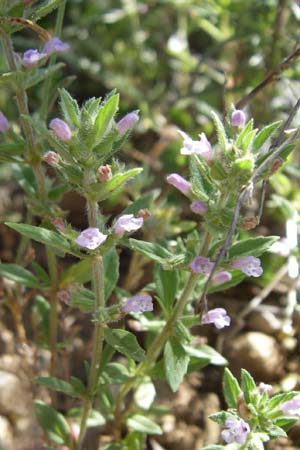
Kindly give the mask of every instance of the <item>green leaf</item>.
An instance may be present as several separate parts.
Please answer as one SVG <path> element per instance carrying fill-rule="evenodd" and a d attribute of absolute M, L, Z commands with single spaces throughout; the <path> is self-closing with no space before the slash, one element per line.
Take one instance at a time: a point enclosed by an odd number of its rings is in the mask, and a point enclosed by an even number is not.
<path fill-rule="evenodd" d="M 77 289 L 72 289 L 70 293 L 71 297 L 71 306 L 76 308 L 76 307 L 80 309 L 82 312 L 87 313 L 92 312 L 94 309 L 95 297 L 94 293 L 90 290 L 86 288 L 82 287 L 78 287 Z"/>
<path fill-rule="evenodd" d="M 150 206 L 152 202 L 154 197 L 154 193 L 150 191 L 150 193 L 143 195 L 128 206 L 122 211 L 122 215 L 127 214 L 132 214 L 137 215 L 140 210 L 150 208 Z"/>
<path fill-rule="evenodd" d="M 84 284 L 90 281 L 92 277 L 92 262 L 91 258 L 86 258 L 86 259 L 72 265 L 65 270 L 62 274 L 60 281 L 60 287 L 62 287 L 74 283 L 80 283 Z"/>
<path fill-rule="evenodd" d="M 231 280 L 230 280 L 225 283 L 219 285 L 213 286 L 212 284 L 209 288 L 208 292 L 211 293 L 222 291 L 223 291 L 239 284 L 246 276 L 244 273 L 239 270 L 230 270 L 230 272 L 232 276 Z"/>
<path fill-rule="evenodd" d="M 59 89 L 60 99 L 60 105 L 63 112 L 64 118 L 65 116 L 66 121 L 73 125 L 75 127 L 79 127 L 80 125 L 80 112 L 79 107 L 77 102 L 69 93 L 66 89 Z"/>
<path fill-rule="evenodd" d="M 183 346 L 187 354 L 191 356 L 192 357 L 208 359 L 210 364 L 221 366 L 226 365 L 228 362 L 223 356 L 214 349 L 211 347 L 205 344 L 203 344 L 198 347 L 194 347 L 187 345 Z"/>
<path fill-rule="evenodd" d="M 178 271 L 174 270 L 171 271 L 162 269 L 160 265 L 156 264 L 154 271 L 154 281 L 155 279 L 157 293 L 161 301 L 163 306 L 167 312 L 171 311 L 178 289 L 179 281 L 179 276 Z"/>
<path fill-rule="evenodd" d="M 253 403 L 254 398 L 257 393 L 257 387 L 255 382 L 253 378 L 247 370 L 243 369 L 241 371 L 241 385 L 244 395 L 245 400 L 247 404 L 252 402 Z"/>
<path fill-rule="evenodd" d="M 132 358 L 138 361 L 142 361 L 145 355 L 145 351 L 140 346 L 134 334 L 122 329 L 112 329 L 106 328 L 104 333 L 106 342 L 110 345 L 117 351 L 123 354 L 129 358 Z"/>
<path fill-rule="evenodd" d="M 277 236 L 271 236 L 265 237 L 261 236 L 261 237 L 250 238 L 239 241 L 232 245 L 229 251 L 229 257 L 234 258 L 244 256 L 259 256 L 265 252 L 270 248 L 272 244 L 276 242 L 280 238 Z"/>
<path fill-rule="evenodd" d="M 105 370 L 102 372 L 101 376 L 103 379 L 105 383 L 114 384 L 121 384 L 125 383 L 130 379 L 130 375 L 126 366 L 122 364 L 112 362 L 114 363 L 109 363 L 105 366 Z"/>
<path fill-rule="evenodd" d="M 87 421 L 87 426 L 90 427 L 95 427 L 105 425 L 106 421 L 105 417 L 98 411 L 94 409 L 91 409 Z M 68 411 L 68 417 L 69 417 L 76 422 L 80 422 L 81 419 L 83 414 L 83 408 L 81 407 L 74 407 Z"/>
<path fill-rule="evenodd" d="M 108 299 L 112 293 L 117 284 L 119 277 L 119 258 L 115 248 L 111 248 L 103 257 L 104 275 L 104 283 L 105 299 Z"/>
<path fill-rule="evenodd" d="M 210 171 L 208 164 L 203 160 L 196 155 L 192 155 L 189 159 L 190 163 L 190 168 L 191 180 L 193 188 L 192 189 L 194 194 L 201 200 L 207 202 L 208 200 L 213 198 L 215 189 L 213 181 L 209 175 Z"/>
<path fill-rule="evenodd" d="M 40 6 L 39 4 L 39 7 L 35 9 L 30 17 L 31 21 L 36 21 L 45 16 L 49 14 L 57 8 L 59 7 L 59 5 L 65 0 L 44 0 Z"/>
<path fill-rule="evenodd" d="M 223 391 L 226 402 L 229 408 L 236 408 L 237 406 L 237 400 L 239 395 L 241 391 L 237 380 L 232 374 L 229 369 L 225 368 L 223 380 Z"/>
<path fill-rule="evenodd" d="M 273 424 L 267 429 L 268 435 L 272 438 L 283 437 L 287 437 L 287 433 L 280 427 L 274 424 Z"/>
<path fill-rule="evenodd" d="M 274 421 L 274 425 L 280 427 L 286 431 L 289 431 L 292 426 L 297 422 L 297 419 L 290 417 L 285 416 L 277 419 L 273 419 Z"/>
<path fill-rule="evenodd" d="M 35 382 L 52 390 L 65 393 L 66 394 L 73 397 L 78 397 L 78 395 L 71 384 L 63 380 L 59 379 L 55 377 L 38 377 L 34 379 Z"/>
<path fill-rule="evenodd" d="M 104 183 L 95 183 L 90 186 L 91 194 L 97 201 L 102 201 L 108 197 L 112 193 L 123 185 L 130 179 L 141 173 L 144 170 L 141 168 L 135 168 L 127 171 L 123 173 L 119 173 L 113 176 L 112 179 Z"/>
<path fill-rule="evenodd" d="M 50 309 L 50 305 L 48 301 L 42 296 L 41 295 L 37 295 L 34 300 L 34 305 L 37 311 L 40 320 L 38 325 L 39 331 L 43 338 L 44 344 L 45 342 L 48 346 L 49 338 L 49 331 Z"/>
<path fill-rule="evenodd" d="M 38 421 L 40 425 L 43 429 L 50 440 L 56 444 L 64 444 L 69 445 L 70 441 L 70 431 L 69 426 L 63 415 L 57 412 L 51 407 L 41 401 L 35 401 L 35 410 Z"/>
<path fill-rule="evenodd" d="M 150 259 L 155 261 L 161 264 L 165 264 L 169 259 L 175 256 L 165 248 L 158 244 L 148 242 L 134 239 L 130 238 L 127 242 L 129 243 L 129 247 L 133 250 L 141 253 L 146 256 Z"/>
<path fill-rule="evenodd" d="M 225 446 L 221 445 L 207 445 L 209 446 L 205 446 L 202 450 L 221 450 L 225 449 Z"/>
<path fill-rule="evenodd" d="M 1 144 L 0 147 L 0 162 L 20 162 L 20 159 L 23 154 L 25 144 L 21 142 L 17 142 L 19 143 Z"/>
<path fill-rule="evenodd" d="M 106 133 L 108 132 L 112 122 L 113 118 L 116 113 L 118 109 L 119 100 L 119 96 L 120 95 L 116 94 L 109 97 L 107 101 L 100 107 L 98 114 L 95 120 L 94 126 L 88 143 L 94 147 L 97 144 L 102 141 Z"/>
<path fill-rule="evenodd" d="M 40 287 L 40 282 L 32 273 L 21 266 L 14 264 L 0 264 L 0 275 L 14 281 L 19 284 L 29 287 L 34 288 Z"/>
<path fill-rule="evenodd" d="M 260 131 L 257 135 L 253 143 L 252 147 L 253 151 L 258 151 L 269 137 L 277 130 L 281 123 L 281 121 L 277 121 L 268 125 L 261 130 Z"/>
<path fill-rule="evenodd" d="M 216 113 L 213 110 L 211 113 L 217 132 L 218 138 L 218 142 L 223 152 L 226 153 L 228 145 L 226 133 L 224 128 L 223 124 Z"/>
<path fill-rule="evenodd" d="M 6 225 L 11 228 L 23 235 L 38 242 L 40 242 L 48 246 L 52 249 L 56 249 L 60 251 L 69 253 L 79 257 L 81 256 L 80 252 L 72 249 L 70 243 L 62 236 L 58 233 L 54 231 L 46 229 L 47 228 L 38 227 L 26 224 L 9 222 L 5 222 Z"/>
<path fill-rule="evenodd" d="M 250 119 L 246 125 L 241 131 L 238 136 L 235 143 L 238 148 L 242 149 L 246 149 L 245 142 L 248 142 L 249 136 L 248 136 L 250 132 L 252 135 L 253 127 L 253 123 L 254 123 L 253 119 Z"/>
<path fill-rule="evenodd" d="M 50 76 L 52 76 L 52 75 L 63 67 L 64 67 L 64 63 L 57 63 L 46 68 L 40 69 L 36 69 L 28 71 L 28 75 L 27 72 L 23 83 L 24 87 L 26 90 L 40 83 Z"/>
<path fill-rule="evenodd" d="M 278 394 L 273 396 L 269 401 L 267 405 L 267 409 L 269 413 L 270 412 L 275 409 L 278 410 L 280 410 L 280 406 L 284 403 L 291 400 L 297 395 L 299 395 L 299 392 L 295 391 L 290 391 L 292 392 L 282 393 Z"/>
<path fill-rule="evenodd" d="M 226 411 L 222 411 L 209 415 L 209 419 L 219 424 L 220 425 L 224 426 L 227 419 L 230 418 L 235 418 L 236 416 Z"/>
<path fill-rule="evenodd" d="M 183 380 L 185 375 L 186 375 L 190 358 L 184 349 L 179 340 L 175 338 L 171 338 L 166 342 L 164 350 L 164 361 L 166 377 L 169 384 L 173 392 L 177 391 L 179 386 Z"/>
<path fill-rule="evenodd" d="M 133 415 L 128 417 L 126 421 L 127 426 L 138 432 L 154 435 L 161 435 L 162 431 L 160 427 L 154 422 L 150 419 L 143 415 L 135 414 Z"/>

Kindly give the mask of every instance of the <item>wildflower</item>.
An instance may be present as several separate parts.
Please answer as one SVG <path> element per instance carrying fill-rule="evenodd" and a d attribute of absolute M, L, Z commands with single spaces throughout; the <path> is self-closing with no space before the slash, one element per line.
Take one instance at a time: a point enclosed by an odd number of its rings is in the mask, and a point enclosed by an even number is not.
<path fill-rule="evenodd" d="M 133 214 L 126 214 L 118 218 L 113 227 L 116 235 L 120 236 L 124 234 L 126 232 L 132 232 L 137 230 L 142 227 L 144 219 L 141 217 L 135 218 Z"/>
<path fill-rule="evenodd" d="M 105 165 L 101 165 L 98 169 L 98 177 L 100 182 L 106 182 L 112 179 L 112 173 L 111 166 L 108 164 Z"/>
<path fill-rule="evenodd" d="M 263 383 L 264 382 L 261 382 L 258 387 L 258 390 L 261 395 L 266 392 L 268 396 L 270 394 L 273 388 L 272 385 Z"/>
<path fill-rule="evenodd" d="M 43 160 L 48 164 L 53 167 L 57 166 L 60 160 L 60 155 L 55 152 L 51 151 L 49 151 L 43 156 Z"/>
<path fill-rule="evenodd" d="M 67 123 L 59 118 L 54 118 L 56 119 L 52 119 L 49 125 L 50 129 L 52 130 L 56 137 L 66 142 L 70 140 L 72 137 L 72 132 Z"/>
<path fill-rule="evenodd" d="M 280 408 L 283 413 L 288 416 L 299 416 L 300 418 L 300 397 L 298 396 L 299 397 L 295 397 L 291 400 L 284 403 Z"/>
<path fill-rule="evenodd" d="M 190 269 L 191 267 L 192 271 L 196 273 L 208 275 L 211 271 L 213 267 L 214 264 L 207 258 L 206 257 L 198 256 L 193 259 L 190 264 Z"/>
<path fill-rule="evenodd" d="M 209 311 L 205 314 L 203 315 L 202 319 L 202 323 L 205 324 L 214 324 L 214 325 L 217 329 L 221 329 L 230 325 L 231 320 L 229 316 L 227 315 L 227 311 L 223 308 L 216 308 Z"/>
<path fill-rule="evenodd" d="M 81 232 L 79 236 L 78 236 L 76 240 L 77 244 L 88 249 L 93 250 L 100 246 L 107 238 L 107 235 L 104 234 L 100 232 L 98 228 L 90 227 Z"/>
<path fill-rule="evenodd" d="M 4 114 L 0 111 L 0 132 L 1 132 L 5 133 L 4 132 L 8 131 L 8 130 L 10 127 L 10 125 L 7 119 Z"/>
<path fill-rule="evenodd" d="M 176 188 L 182 193 L 185 195 L 189 195 L 193 185 L 178 174 L 174 173 L 172 174 L 171 174 L 166 178 L 168 183 Z"/>
<path fill-rule="evenodd" d="M 216 273 L 212 278 L 212 284 L 215 286 L 220 285 L 231 280 L 232 278 L 232 274 L 227 271 L 223 271 Z"/>
<path fill-rule="evenodd" d="M 190 206 L 190 208 L 195 214 L 204 215 L 207 211 L 207 206 L 204 202 L 200 201 L 193 201 Z"/>
<path fill-rule="evenodd" d="M 206 136 L 204 132 L 199 135 L 200 136 L 200 140 L 193 140 L 185 133 L 180 130 L 178 130 L 178 131 L 183 138 L 183 146 L 180 150 L 181 155 L 185 155 L 198 154 L 204 157 L 207 161 L 211 161 L 213 156 L 212 152 L 212 148 L 211 145 Z"/>
<path fill-rule="evenodd" d="M 231 117 L 231 125 L 235 127 L 237 127 L 244 126 L 246 121 L 246 117 L 245 113 L 241 110 L 234 110 Z"/>
<path fill-rule="evenodd" d="M 122 307 L 123 312 L 131 312 L 140 313 L 148 311 L 153 311 L 153 302 L 151 296 L 146 294 L 138 294 L 136 295 L 128 298 L 125 303 Z"/>
<path fill-rule="evenodd" d="M 134 127 L 134 126 L 138 121 L 139 120 L 139 116 L 137 111 L 133 111 L 125 115 L 121 120 L 117 122 L 116 127 L 120 136 L 124 135 L 127 131 Z"/>
<path fill-rule="evenodd" d="M 223 439 L 226 443 L 233 443 L 235 442 L 241 445 L 243 445 L 246 443 L 249 432 L 250 434 L 250 429 L 249 424 L 242 419 L 238 418 L 231 417 L 226 420 L 225 425 L 228 429 L 222 431 L 221 435 Z"/>
<path fill-rule="evenodd" d="M 47 54 L 45 53 L 40 53 L 38 50 L 34 49 L 28 49 L 24 54 L 22 60 L 23 65 L 27 68 L 30 68 L 34 66 L 43 58 L 47 56 Z"/>
<path fill-rule="evenodd" d="M 54 52 L 63 52 L 69 49 L 70 47 L 68 43 L 66 43 L 62 42 L 59 38 L 55 37 L 54 37 L 48 41 L 44 46 L 43 51 L 46 55 L 49 55 L 53 53 Z"/>
<path fill-rule="evenodd" d="M 231 267 L 240 270 L 249 276 L 258 277 L 262 275 L 263 271 L 260 259 L 253 256 L 247 256 L 236 259 L 231 265 Z"/>

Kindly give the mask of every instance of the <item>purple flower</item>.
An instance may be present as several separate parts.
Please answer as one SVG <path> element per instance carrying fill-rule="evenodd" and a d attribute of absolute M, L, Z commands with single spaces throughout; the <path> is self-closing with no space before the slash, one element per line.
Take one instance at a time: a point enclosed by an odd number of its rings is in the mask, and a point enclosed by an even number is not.
<path fill-rule="evenodd" d="M 180 130 L 178 130 L 178 131 L 183 138 L 183 146 L 180 150 L 180 153 L 184 155 L 198 154 L 204 157 L 207 161 L 211 161 L 213 157 L 211 145 L 206 136 L 204 132 L 199 135 L 200 136 L 200 140 L 195 141 L 190 138 L 187 134 Z"/>
<path fill-rule="evenodd" d="M 4 133 L 4 132 L 8 131 L 8 130 L 10 127 L 10 125 L 7 119 L 4 114 L 0 111 L 0 131 Z"/>
<path fill-rule="evenodd" d="M 88 249 L 93 250 L 97 248 L 99 246 L 107 239 L 107 235 L 104 234 L 100 232 L 98 228 L 90 227 L 81 232 L 79 236 L 78 236 L 76 240 L 77 244 Z"/>
<path fill-rule="evenodd" d="M 231 280 L 232 278 L 232 274 L 227 271 L 223 271 L 216 273 L 212 278 L 212 284 L 215 286 L 220 285 Z"/>
<path fill-rule="evenodd" d="M 196 273 L 208 275 L 211 271 L 213 267 L 214 264 L 207 258 L 206 257 L 198 256 L 193 259 L 190 264 L 190 269 L 191 267 L 192 271 Z"/>
<path fill-rule="evenodd" d="M 51 151 L 49 151 L 43 156 L 43 160 L 48 164 L 53 167 L 57 166 L 60 160 L 60 155 L 55 152 Z"/>
<path fill-rule="evenodd" d="M 207 312 L 207 313 L 203 315 L 202 319 L 202 323 L 205 324 L 214 324 L 217 329 L 221 329 L 230 325 L 231 320 L 229 316 L 227 315 L 227 311 L 223 308 L 216 308 Z"/>
<path fill-rule="evenodd" d="M 56 119 L 52 119 L 49 125 L 50 129 L 52 130 L 56 137 L 66 142 L 72 139 L 72 132 L 67 123 L 59 118 L 54 118 Z"/>
<path fill-rule="evenodd" d="M 127 114 L 118 122 L 117 121 L 116 127 L 120 136 L 124 135 L 127 131 L 134 127 L 134 126 L 139 120 L 139 116 L 137 112 L 135 111 L 134 111 Z"/>
<path fill-rule="evenodd" d="M 176 188 L 182 193 L 185 195 L 189 195 L 192 188 L 192 184 L 179 175 L 180 174 L 172 173 L 174 174 L 170 174 L 166 179 L 168 183 Z"/>
<path fill-rule="evenodd" d="M 207 211 L 207 206 L 204 202 L 200 201 L 193 201 L 190 206 L 190 209 L 196 214 L 200 215 L 204 215 Z"/>
<path fill-rule="evenodd" d="M 261 382 L 258 387 L 259 394 L 267 393 L 267 395 L 271 395 L 270 394 L 273 388 L 272 385 L 263 383 L 264 382 Z"/>
<path fill-rule="evenodd" d="M 52 54 L 54 52 L 63 52 L 69 49 L 70 47 L 68 43 L 66 43 L 62 42 L 59 38 L 55 37 L 54 37 L 51 39 L 44 45 L 43 52 L 48 55 Z"/>
<path fill-rule="evenodd" d="M 140 313 L 148 311 L 153 311 L 153 302 L 151 296 L 146 294 L 138 294 L 134 296 L 127 299 L 125 303 L 122 307 L 123 312 L 131 312 Z"/>
<path fill-rule="evenodd" d="M 142 227 L 144 219 L 141 217 L 135 218 L 133 214 L 126 214 L 118 218 L 113 227 L 114 230 L 116 235 L 120 236 L 124 234 L 126 232 L 132 232 L 137 230 Z"/>
<path fill-rule="evenodd" d="M 236 110 L 232 113 L 231 120 L 231 125 L 235 127 L 237 127 L 244 126 L 246 121 L 246 117 L 245 113 L 241 110 Z"/>
<path fill-rule="evenodd" d="M 43 58 L 47 56 L 47 54 L 45 53 L 40 53 L 38 50 L 34 49 L 28 49 L 24 54 L 22 60 L 23 65 L 27 68 L 30 68 L 34 66 Z"/>
<path fill-rule="evenodd" d="M 280 408 L 283 413 L 288 416 L 300 416 L 300 397 L 298 396 L 299 397 L 295 397 L 291 400 L 284 403 Z"/>
<path fill-rule="evenodd" d="M 250 428 L 249 424 L 242 419 L 233 417 L 226 419 L 225 426 L 229 429 L 222 431 L 221 435 L 223 439 L 226 443 L 233 443 L 235 442 L 242 445 L 246 443 L 248 435 L 250 432 Z"/>
<path fill-rule="evenodd" d="M 240 270 L 249 276 L 258 277 L 262 275 L 263 271 L 260 259 L 253 256 L 247 256 L 236 259 L 231 265 L 231 267 Z"/>

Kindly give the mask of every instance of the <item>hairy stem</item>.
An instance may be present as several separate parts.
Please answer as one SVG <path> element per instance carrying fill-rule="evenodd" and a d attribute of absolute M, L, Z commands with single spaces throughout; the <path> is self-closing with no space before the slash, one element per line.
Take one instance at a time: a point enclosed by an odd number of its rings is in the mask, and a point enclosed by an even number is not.
<path fill-rule="evenodd" d="M 81 448 L 87 426 L 87 422 L 90 411 L 91 410 L 96 389 L 103 345 L 104 328 L 99 320 L 95 324 L 93 343 L 93 350 L 88 383 L 88 397 L 84 400 L 79 439 L 79 448 Z M 93 279 L 93 284 L 95 295 L 95 299 L 94 312 L 96 313 L 98 309 L 105 306 L 104 287 L 104 282 L 103 261 L 101 256 L 95 256 L 92 263 Z M 88 219 L 90 227 L 98 227 L 98 216 L 99 214 L 97 202 L 88 200 L 87 201 Z"/>

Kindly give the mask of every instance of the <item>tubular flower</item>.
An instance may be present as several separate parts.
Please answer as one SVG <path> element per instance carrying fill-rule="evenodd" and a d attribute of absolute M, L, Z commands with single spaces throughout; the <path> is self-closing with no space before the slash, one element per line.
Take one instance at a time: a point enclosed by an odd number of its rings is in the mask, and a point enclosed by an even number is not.
<path fill-rule="evenodd" d="M 296 416 L 300 417 L 300 397 L 298 396 L 299 397 L 295 397 L 291 400 L 284 403 L 280 408 L 283 413 L 288 416 Z"/>
<path fill-rule="evenodd" d="M 117 220 L 113 227 L 116 235 L 120 236 L 124 234 L 126 232 L 132 232 L 137 230 L 142 227 L 144 220 L 142 217 L 139 217 L 135 218 L 133 214 L 125 214 L 117 219 Z"/>
<path fill-rule="evenodd" d="M 48 41 L 44 46 L 43 51 L 46 55 L 49 55 L 53 53 L 54 52 L 63 52 L 70 49 L 70 45 L 67 43 L 62 42 L 59 38 L 55 37 L 54 37 Z"/>
<path fill-rule="evenodd" d="M 188 196 L 190 193 L 192 188 L 192 184 L 179 175 L 180 174 L 172 173 L 174 174 L 170 174 L 166 179 L 169 184 L 173 186 L 177 189 L 182 193 Z"/>
<path fill-rule="evenodd" d="M 242 419 L 233 417 L 227 419 L 225 423 L 227 430 L 222 431 L 221 435 L 223 439 L 226 443 L 233 443 L 235 442 L 241 445 L 243 445 L 246 443 L 248 435 L 250 432 L 250 428 L 249 424 Z"/>
<path fill-rule="evenodd" d="M 104 234 L 100 232 L 98 228 L 90 227 L 81 232 L 79 236 L 78 236 L 76 240 L 77 244 L 81 246 L 82 247 L 87 248 L 91 250 L 93 250 L 100 246 L 107 238 L 107 235 Z"/>
<path fill-rule="evenodd" d="M 204 132 L 200 134 L 200 140 L 194 140 L 189 137 L 184 131 L 178 130 L 179 134 L 183 137 L 183 146 L 180 150 L 181 155 L 186 155 L 197 154 L 203 156 L 208 162 L 212 160 L 213 156 L 212 149 L 211 145 L 206 136 Z"/>
<path fill-rule="evenodd" d="M 214 324 L 214 325 L 217 329 L 221 329 L 230 325 L 231 320 L 229 316 L 227 315 L 227 311 L 223 308 L 216 308 L 209 311 L 205 314 L 203 315 L 202 319 L 202 323 L 205 324 Z"/>
<path fill-rule="evenodd" d="M 238 269 L 245 273 L 246 275 L 255 277 L 259 277 L 262 275 L 263 271 L 260 259 L 253 256 L 247 256 L 236 259 L 231 265 L 232 268 Z"/>
<path fill-rule="evenodd" d="M 128 298 L 122 307 L 123 312 L 128 313 L 126 312 L 131 312 L 140 313 L 148 311 L 153 311 L 153 302 L 151 296 L 146 294 L 138 294 L 136 295 Z"/>
<path fill-rule="evenodd" d="M 245 113 L 241 110 L 236 110 L 232 113 L 231 120 L 231 125 L 235 127 L 237 127 L 244 126 L 246 122 L 246 117 Z"/>
<path fill-rule="evenodd" d="M 27 68 L 30 68 L 34 66 L 43 58 L 47 56 L 47 54 L 45 53 L 41 53 L 37 50 L 35 49 L 28 49 L 24 54 L 22 60 L 23 65 Z"/>
<path fill-rule="evenodd" d="M 190 264 L 190 268 L 191 268 L 193 272 L 206 275 L 209 275 L 212 269 L 214 264 L 207 258 L 206 257 L 198 256 L 193 259 Z"/>
<path fill-rule="evenodd" d="M 134 127 L 134 125 L 139 121 L 139 117 L 138 112 L 134 111 L 125 115 L 121 120 L 117 122 L 116 127 L 120 136 L 124 135 L 127 131 Z"/>

